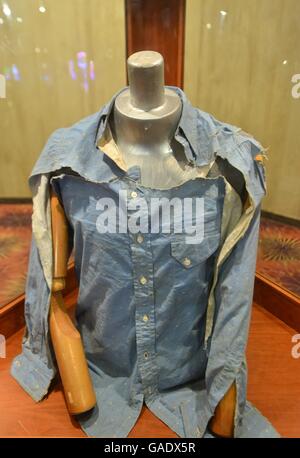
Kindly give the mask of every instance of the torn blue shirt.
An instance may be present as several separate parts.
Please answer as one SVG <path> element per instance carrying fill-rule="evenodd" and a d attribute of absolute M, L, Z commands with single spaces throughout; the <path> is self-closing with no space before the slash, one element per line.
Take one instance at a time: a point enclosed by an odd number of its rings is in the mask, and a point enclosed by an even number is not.
<path fill-rule="evenodd" d="M 236 381 L 237 395 L 234 437 L 279 437 L 273 427 L 246 399 L 246 370 L 245 355 L 253 293 L 261 200 L 266 191 L 264 168 L 257 156 L 263 150 L 259 143 L 236 127 L 219 121 L 209 114 L 193 107 L 179 88 L 169 86 L 182 98 L 182 112 L 174 137 L 182 145 L 188 165 L 201 168 L 213 163 L 210 174 L 193 179 L 171 189 L 153 189 L 142 186 L 138 166 L 123 171 L 115 161 L 98 146 L 106 128 L 116 95 L 97 113 L 84 119 L 72 126 L 55 131 L 49 139 L 29 179 L 34 201 L 33 236 L 26 289 L 25 311 L 26 327 L 22 351 L 13 361 L 11 373 L 34 400 L 39 401 L 46 395 L 57 369 L 49 333 L 48 319 L 51 285 L 51 217 L 49 207 L 49 186 L 53 187 L 64 207 L 75 257 L 75 267 L 79 285 L 76 321 L 83 340 L 86 355 L 97 398 L 97 406 L 87 413 L 77 417 L 86 434 L 96 437 L 126 437 L 138 419 L 143 403 L 181 437 L 209 437 L 208 424 L 218 404 L 232 384 Z M 105 197 L 117 202 L 120 191 L 126 192 L 128 208 L 125 217 L 138 216 L 148 218 L 145 208 L 130 209 L 131 201 L 140 199 L 149 204 L 153 198 L 204 199 L 204 238 L 197 244 L 185 244 L 185 233 L 176 233 L 172 220 L 170 233 L 165 233 L 160 226 L 157 232 L 133 233 L 129 230 L 101 233 L 96 228 L 99 215 L 98 202 Z M 235 189 L 240 197 L 242 211 L 238 218 L 234 215 L 235 209 L 228 189 Z"/>

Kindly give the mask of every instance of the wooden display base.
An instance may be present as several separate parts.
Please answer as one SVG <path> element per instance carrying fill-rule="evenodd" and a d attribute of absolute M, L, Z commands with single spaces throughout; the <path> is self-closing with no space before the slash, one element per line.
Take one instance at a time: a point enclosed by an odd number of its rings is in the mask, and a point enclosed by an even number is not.
<path fill-rule="evenodd" d="M 264 308 L 254 304 L 248 345 L 247 358 L 249 371 L 248 398 L 273 424 L 276 429 L 285 437 L 300 437 L 300 381 L 299 360 L 292 357 L 292 336 L 297 332 L 282 322 L 294 323 L 294 328 L 300 329 L 300 306 L 299 299 L 257 274 L 254 297 Z M 21 342 L 24 331 L 24 294 L 0 309 L 0 333 L 7 338 L 7 357 L 0 360 L 1 383 L 0 388 L 0 437 L 84 437 L 85 435 L 76 421 L 69 415 L 64 399 L 62 388 L 58 380 L 53 383 L 53 388 L 46 399 L 39 403 L 35 403 L 10 375 L 10 367 L 12 358 L 21 351 Z M 144 406 L 138 421 L 128 437 L 172 438 L 178 436 Z M 78 291 L 73 264 L 69 264 L 65 302 L 71 313 L 76 303 Z M 272 310 L 272 314 L 266 310 Z M 277 319 L 274 314 L 282 320 Z"/>

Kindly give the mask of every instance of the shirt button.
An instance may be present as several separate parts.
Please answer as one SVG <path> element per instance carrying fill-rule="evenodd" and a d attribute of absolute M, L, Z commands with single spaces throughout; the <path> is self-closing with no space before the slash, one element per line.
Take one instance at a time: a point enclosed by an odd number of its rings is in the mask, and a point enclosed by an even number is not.
<path fill-rule="evenodd" d="M 146 277 L 143 276 L 139 278 L 141 279 L 139 280 L 142 285 L 145 285 L 147 282 L 148 281 Z"/>
<path fill-rule="evenodd" d="M 131 193 L 131 197 L 134 198 L 136 198 L 138 195 L 136 191 L 132 191 Z"/>
<path fill-rule="evenodd" d="M 183 264 L 187 267 L 191 265 L 191 260 L 190 259 L 186 257 L 186 258 L 183 259 Z"/>
<path fill-rule="evenodd" d="M 139 244 L 140 244 L 144 241 L 144 237 L 140 234 L 138 234 L 136 239 Z"/>
<path fill-rule="evenodd" d="M 149 318 L 148 315 L 144 315 L 143 317 L 143 321 L 146 322 L 148 322 Z"/>
<path fill-rule="evenodd" d="M 147 359 L 149 355 L 148 356 L 148 352 L 144 352 L 144 358 Z"/>

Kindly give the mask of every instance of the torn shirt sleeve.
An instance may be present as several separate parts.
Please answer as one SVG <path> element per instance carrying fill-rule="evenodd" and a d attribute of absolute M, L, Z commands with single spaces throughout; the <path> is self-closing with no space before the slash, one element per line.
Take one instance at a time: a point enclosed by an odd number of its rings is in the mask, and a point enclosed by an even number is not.
<path fill-rule="evenodd" d="M 225 160 L 243 174 L 247 196 L 239 218 L 234 217 L 235 221 L 232 225 L 227 215 L 227 228 L 221 250 L 216 265 L 213 284 L 210 295 L 207 313 L 206 338 L 206 344 L 208 359 L 205 378 L 206 388 L 206 395 L 204 410 L 200 417 L 199 431 L 203 434 L 217 406 L 233 383 L 237 385 L 237 396 L 235 414 L 235 435 L 243 420 L 243 414 L 246 403 L 246 382 L 247 374 L 245 358 L 245 350 L 248 338 L 249 325 L 252 305 L 260 218 L 261 200 L 266 191 L 264 169 L 261 165 L 256 163 L 256 155 L 260 151 L 260 146 L 254 139 L 240 142 L 237 148 L 233 148 L 222 156 Z M 223 222 L 226 215 L 226 210 L 223 215 Z"/>
<path fill-rule="evenodd" d="M 51 382 L 56 372 L 55 361 L 51 347 L 48 323 L 48 314 L 50 302 L 50 289 L 45 277 L 35 237 L 33 236 L 32 240 L 25 293 L 25 315 L 26 329 L 22 344 L 22 353 L 17 356 L 13 361 L 11 368 L 11 374 L 29 395 L 36 401 L 40 401 L 47 393 Z"/>
<path fill-rule="evenodd" d="M 57 371 L 55 356 L 52 347 L 48 320 L 51 296 L 53 263 L 52 254 L 51 217 L 49 191 L 50 183 L 49 174 L 41 174 L 31 178 L 30 182 L 33 198 L 32 233 L 32 239 L 25 292 L 25 320 L 26 328 L 22 343 L 22 352 L 12 361 L 11 374 L 31 397 L 36 401 L 40 401 L 47 393 L 51 382 Z"/>
<path fill-rule="evenodd" d="M 215 316 L 213 329 L 209 346 L 209 353 L 206 371 L 206 387 L 208 395 L 209 412 L 212 416 L 216 407 L 230 387 L 234 381 L 237 386 L 237 397 L 235 427 L 241 422 L 246 400 L 246 378 L 245 349 L 247 342 L 253 295 L 257 247 L 259 232 L 260 208 L 257 208 L 248 228 L 244 235 L 235 246 L 231 254 L 224 262 L 220 268 L 214 294 L 215 298 Z"/>

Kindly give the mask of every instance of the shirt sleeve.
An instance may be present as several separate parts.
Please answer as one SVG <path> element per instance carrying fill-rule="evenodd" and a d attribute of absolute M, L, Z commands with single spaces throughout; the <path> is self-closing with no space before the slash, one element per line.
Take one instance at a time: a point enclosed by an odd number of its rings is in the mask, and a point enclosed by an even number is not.
<path fill-rule="evenodd" d="M 208 338 L 206 345 L 208 358 L 205 377 L 206 393 L 203 402 L 203 407 L 199 415 L 199 435 L 203 437 L 209 421 L 214 414 L 216 408 L 232 384 L 236 382 L 237 392 L 235 415 L 234 435 L 237 436 L 245 419 L 247 374 L 245 351 L 247 344 L 252 305 L 261 209 L 261 201 L 266 192 L 265 171 L 263 163 L 257 160 L 257 155 L 263 148 L 252 138 L 251 141 L 243 142 L 238 151 L 230 152 L 227 158 L 230 164 L 235 167 L 243 173 L 248 196 L 244 204 L 244 208 L 238 222 L 233 222 L 222 248 L 225 254 L 223 260 L 217 269 L 216 282 L 213 287 L 211 296 L 213 305 L 208 314 Z M 229 205 L 231 212 L 233 212 L 233 206 Z"/>
<path fill-rule="evenodd" d="M 23 388 L 35 401 L 39 401 L 47 394 L 50 383 L 56 372 L 55 361 L 50 342 L 48 319 L 48 315 L 50 300 L 50 289 L 46 281 L 35 238 L 32 238 L 25 294 L 25 315 L 26 329 L 22 343 L 22 353 L 17 356 L 13 361 L 11 368 L 11 374 Z"/>
<path fill-rule="evenodd" d="M 237 399 L 235 417 L 235 427 L 241 424 L 246 400 L 246 373 L 245 350 L 247 343 L 252 304 L 256 262 L 257 247 L 259 232 L 260 208 L 258 207 L 255 212 L 250 224 L 243 237 L 238 241 L 229 257 L 224 262 L 220 269 L 215 290 L 215 301 L 216 307 L 214 325 L 209 347 L 208 362 L 206 372 L 206 384 L 210 414 L 213 415 L 218 404 L 233 383 L 236 382 L 237 390 Z"/>
<path fill-rule="evenodd" d="M 22 352 L 12 361 L 11 374 L 31 397 L 36 401 L 40 401 L 47 393 L 51 382 L 57 371 L 56 360 L 51 341 L 49 327 L 49 311 L 51 295 L 52 273 L 52 252 L 51 219 L 49 192 L 50 181 L 48 175 L 42 175 L 31 181 L 31 187 L 33 194 L 33 206 L 32 227 L 33 231 L 25 292 L 25 304 L 24 309 L 26 329 L 22 343 Z M 69 227 L 69 253 L 72 248 L 72 235 Z M 52 186 L 55 191 L 59 194 L 59 188 Z"/>

